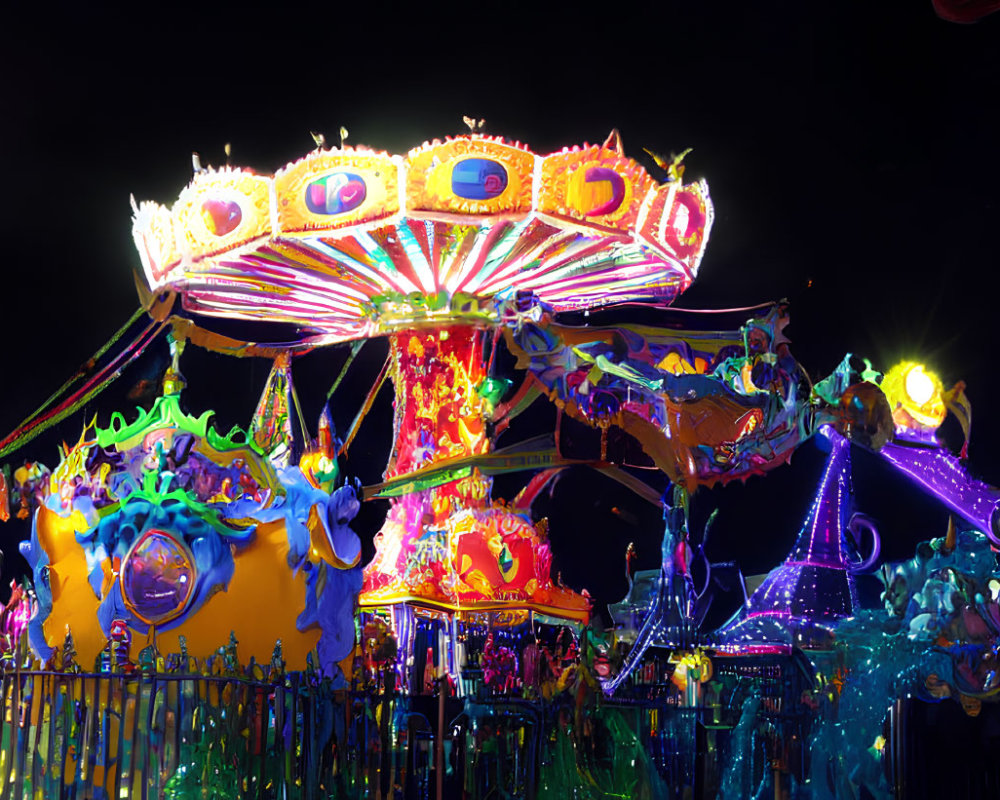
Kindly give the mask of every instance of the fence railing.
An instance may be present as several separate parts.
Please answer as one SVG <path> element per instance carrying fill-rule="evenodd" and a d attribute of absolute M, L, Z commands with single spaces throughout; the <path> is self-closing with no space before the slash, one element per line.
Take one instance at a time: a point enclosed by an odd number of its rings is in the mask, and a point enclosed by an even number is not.
<path fill-rule="evenodd" d="M 38 671 L 6 673 L 1 682 L 5 710 L 0 731 L 0 798 L 142 798 L 225 797 L 311 799 L 350 796 L 352 776 L 337 770 L 331 746 L 336 722 L 345 718 L 335 713 L 337 698 L 328 684 L 308 680 L 296 672 L 273 684 L 232 677 L 166 674 L 72 674 Z"/>
<path fill-rule="evenodd" d="M 0 676 L 4 713 L 0 725 L 0 799 L 93 800 L 165 798 L 169 800 L 219 800 L 239 797 L 257 800 L 396 798 L 427 800 L 434 795 L 434 747 L 440 734 L 445 750 L 445 796 L 487 797 L 495 793 L 526 798 L 541 797 L 559 788 L 578 797 L 605 798 L 657 784 L 662 796 L 679 798 L 699 787 L 697 753 L 709 749 L 697 741 L 700 722 L 713 718 L 712 708 L 681 708 L 663 698 L 603 703 L 586 724 L 577 718 L 573 698 L 545 701 L 483 694 L 476 699 L 449 698 L 444 728 L 437 730 L 437 698 L 334 690 L 331 684 L 307 673 L 289 673 L 268 681 L 237 676 L 169 673 L 71 673 L 20 670 Z M 759 782 L 759 765 L 751 758 L 746 783 Z M 718 732 L 721 746 L 729 739 L 728 729 Z"/>

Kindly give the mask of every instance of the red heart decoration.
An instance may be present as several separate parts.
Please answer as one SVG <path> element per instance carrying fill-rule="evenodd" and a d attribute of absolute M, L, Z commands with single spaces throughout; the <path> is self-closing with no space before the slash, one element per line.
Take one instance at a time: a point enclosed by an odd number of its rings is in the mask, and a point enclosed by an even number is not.
<path fill-rule="evenodd" d="M 218 199 L 210 199 L 202 202 L 202 212 L 206 227 L 213 235 L 221 237 L 235 230 L 240 224 L 242 220 L 242 212 L 240 207 L 236 202 Z"/>

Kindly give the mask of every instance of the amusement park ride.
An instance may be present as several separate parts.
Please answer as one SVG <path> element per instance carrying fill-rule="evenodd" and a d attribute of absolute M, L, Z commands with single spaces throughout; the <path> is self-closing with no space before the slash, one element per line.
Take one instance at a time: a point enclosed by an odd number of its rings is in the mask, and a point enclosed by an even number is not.
<path fill-rule="evenodd" d="M 33 515 L 31 538 L 21 546 L 34 574 L 4 610 L 4 715 L 0 795 L 18 797 L 231 797 L 324 797 L 820 797 L 891 796 L 901 790 L 903 695 L 957 697 L 970 714 L 998 694 L 999 581 L 992 546 L 1000 545 L 999 491 L 976 480 L 935 435 L 950 411 L 967 433 L 970 410 L 960 384 L 949 390 L 919 363 L 900 363 L 883 375 L 849 355 L 832 375 L 814 385 L 788 349 L 785 304 L 758 308 L 736 331 L 684 326 L 574 324 L 566 312 L 670 303 L 695 280 L 714 215 L 706 183 L 685 184 L 680 159 L 656 159 L 656 175 L 625 155 L 619 137 L 541 156 L 520 143 L 475 133 L 422 145 L 401 156 L 362 148 L 318 149 L 270 176 L 239 169 L 199 169 L 173 205 L 135 204 L 133 230 L 142 270 L 141 309 L 76 390 L 0 442 L 2 458 L 86 403 L 161 334 L 169 338 L 172 359 L 153 407 L 88 425 L 52 471 L 34 462 L 5 473 L 0 515 Z M 579 463 L 600 471 L 664 510 L 661 569 L 631 574 L 629 595 L 610 608 L 614 629 L 599 630 L 590 597 L 553 579 L 546 522 L 532 513 L 534 499 L 560 471 Z M 827 438 L 831 450 L 813 504 L 789 556 L 750 592 L 736 565 L 710 563 L 701 537 L 689 530 L 688 499 L 699 488 L 765 474 L 813 435 Z M 912 562 L 883 569 L 886 611 L 858 608 L 853 576 L 879 568 L 878 529 L 851 508 L 851 451 L 865 447 L 945 504 L 953 515 L 948 537 L 925 544 Z M 325 411 L 313 439 L 302 419 L 292 377 L 295 358 L 312 350 L 375 337 L 390 341 L 387 363 L 342 442 Z M 182 356 L 190 345 L 238 357 L 270 358 L 274 364 L 250 426 L 223 434 L 183 409 Z M 364 487 L 343 475 L 339 463 L 386 378 L 394 386 L 393 442 L 381 484 Z M 512 419 L 537 400 L 601 432 L 601 453 L 590 461 L 564 455 L 556 438 L 498 446 Z M 612 428 L 631 436 L 644 466 L 665 473 L 673 488 L 661 498 L 605 446 Z M 247 342 L 219 332 L 219 318 L 294 325 L 291 341 Z M 370 564 L 350 524 L 363 501 L 389 501 Z M 703 628 L 708 605 L 725 584 L 743 595 L 737 615 L 714 631 Z M 493 476 L 526 472 L 525 488 L 509 503 L 492 498 Z M 499 374 L 499 350 L 516 359 L 516 375 Z"/>

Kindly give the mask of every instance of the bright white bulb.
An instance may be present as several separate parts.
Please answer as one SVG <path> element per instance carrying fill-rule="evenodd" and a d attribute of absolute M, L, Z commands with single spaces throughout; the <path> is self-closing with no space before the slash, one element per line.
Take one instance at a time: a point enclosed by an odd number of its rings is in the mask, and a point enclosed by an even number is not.
<path fill-rule="evenodd" d="M 907 373 L 905 379 L 905 387 L 907 394 L 912 401 L 919 406 L 926 404 L 932 397 L 935 389 L 933 380 L 926 374 L 921 366 L 916 366 Z"/>

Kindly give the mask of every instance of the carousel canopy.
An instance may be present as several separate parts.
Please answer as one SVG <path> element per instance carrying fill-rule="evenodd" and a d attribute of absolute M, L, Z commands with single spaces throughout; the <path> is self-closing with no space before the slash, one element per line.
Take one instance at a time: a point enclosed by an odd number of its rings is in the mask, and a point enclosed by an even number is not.
<path fill-rule="evenodd" d="M 491 322 L 497 320 L 496 297 L 515 290 L 530 291 L 557 310 L 587 308 L 625 300 L 654 299 L 667 303 L 689 286 L 696 274 L 713 218 L 706 183 L 656 182 L 641 165 L 623 155 L 617 134 L 601 146 L 573 147 L 544 157 L 520 144 L 477 134 L 423 144 L 402 157 L 364 148 L 318 149 L 269 177 L 231 168 L 199 171 L 170 209 L 147 201 L 135 208 L 133 234 L 151 291 L 178 291 L 186 309 L 205 315 L 296 323 L 328 343 L 375 335 L 397 328 L 454 321 Z"/>

